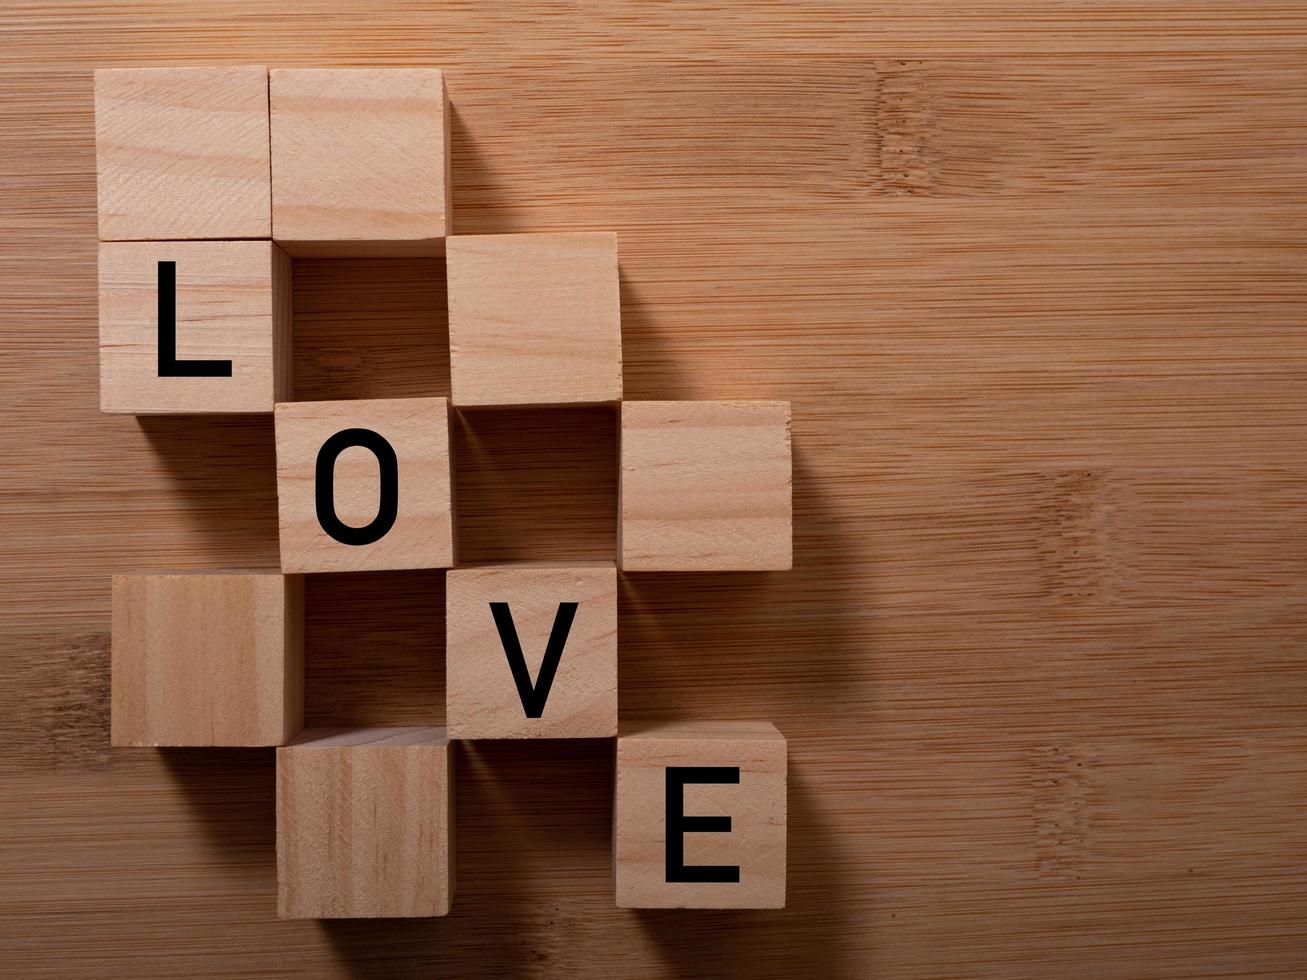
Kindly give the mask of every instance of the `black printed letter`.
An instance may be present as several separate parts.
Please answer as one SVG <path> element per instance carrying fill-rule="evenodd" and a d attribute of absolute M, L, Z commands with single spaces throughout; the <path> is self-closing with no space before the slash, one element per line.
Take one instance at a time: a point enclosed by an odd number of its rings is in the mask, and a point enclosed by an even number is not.
<path fill-rule="evenodd" d="M 560 602 L 535 685 L 532 684 L 508 603 L 491 601 L 490 606 L 526 716 L 530 718 L 541 718 L 578 605 L 576 602 Z"/>
<path fill-rule="evenodd" d="M 159 261 L 158 269 L 158 377 L 232 377 L 232 364 L 230 360 L 178 360 L 176 356 L 176 263 L 172 261 Z"/>
<path fill-rule="evenodd" d="M 379 540 L 391 529 L 397 517 L 398 501 L 398 463 L 393 447 L 379 433 L 363 428 L 349 428 L 336 433 L 324 442 L 317 456 L 315 478 L 315 494 L 317 517 L 324 531 L 337 541 L 350 545 L 367 545 Z M 336 460 L 342 451 L 354 445 L 369 449 L 377 458 L 380 477 L 378 510 L 374 519 L 367 525 L 355 528 L 344 524 L 336 514 L 334 495 L 334 472 Z"/>
<path fill-rule="evenodd" d="M 685 816 L 684 811 L 684 785 L 689 784 L 738 784 L 740 780 L 739 767 L 667 767 L 665 771 L 666 788 L 665 845 L 665 878 L 668 883 L 739 883 L 739 866 L 684 865 L 684 835 L 688 832 L 707 832 L 730 833 L 732 822 L 730 816 Z"/>

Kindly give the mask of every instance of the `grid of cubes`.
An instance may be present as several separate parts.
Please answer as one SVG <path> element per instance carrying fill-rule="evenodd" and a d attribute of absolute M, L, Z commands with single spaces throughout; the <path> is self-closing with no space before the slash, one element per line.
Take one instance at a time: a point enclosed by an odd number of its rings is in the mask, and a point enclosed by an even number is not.
<path fill-rule="evenodd" d="M 221 572 L 120 575 L 113 579 L 112 741 L 123 746 L 277 746 L 279 915 L 300 918 L 445 915 L 452 900 L 453 757 L 449 738 L 617 737 L 613 867 L 618 905 L 629 907 L 776 907 L 785 904 L 786 753 L 784 738 L 768 723 L 681 723 L 619 728 L 617 705 L 617 575 L 626 572 L 788 569 L 792 561 L 790 405 L 775 401 L 623 401 L 617 236 L 600 232 L 455 236 L 451 228 L 449 98 L 440 69 L 115 68 L 95 73 L 102 411 L 131 414 L 274 413 L 282 574 Z M 619 544 L 613 562 L 456 566 L 449 419 L 458 408 L 613 405 L 620 414 Z M 447 568 L 447 728 L 303 730 L 303 573 Z M 446 259 L 452 397 L 296 403 L 292 373 L 291 257 L 443 255 Z M 570 607 L 564 655 L 547 664 L 563 607 Z M 506 656 L 504 614 L 525 674 Z M 524 698 L 543 685 L 549 697 L 533 712 Z M 706 809 L 731 818 L 682 816 Z"/>

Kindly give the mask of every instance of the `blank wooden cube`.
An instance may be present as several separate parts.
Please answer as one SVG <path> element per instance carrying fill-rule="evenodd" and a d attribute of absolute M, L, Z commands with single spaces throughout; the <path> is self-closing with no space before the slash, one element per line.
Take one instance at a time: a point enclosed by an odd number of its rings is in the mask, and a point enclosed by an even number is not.
<path fill-rule="evenodd" d="M 456 236 L 447 242 L 447 262 L 452 401 L 458 407 L 609 403 L 622 398 L 622 361 L 617 244 L 616 234 L 609 233 Z"/>
<path fill-rule="evenodd" d="M 792 564 L 792 475 L 789 402 L 766 401 L 667 401 L 623 403 L 621 411 L 619 555 L 622 569 L 634 571 L 696 571 L 789 569 Z"/>
<path fill-rule="evenodd" d="M 271 237 L 271 218 L 268 80 L 266 67 L 240 67 L 102 69 L 95 72 L 95 119 L 100 239 L 105 240 L 226 239 Z"/>
<path fill-rule="evenodd" d="M 102 242 L 99 254 L 99 296 L 101 411 L 113 413 L 152 414 L 272 412 L 275 401 L 292 397 L 291 306 L 291 261 L 284 251 L 267 241 L 193 242 Z M 169 376 L 161 363 L 161 342 L 165 359 L 169 352 L 160 309 L 161 263 L 173 263 L 174 328 L 171 353 L 177 360 L 229 362 L 229 376 Z"/>
<path fill-rule="evenodd" d="M 278 909 L 281 918 L 431 917 L 448 915 L 454 889 L 453 810 L 453 761 L 444 728 L 416 727 L 310 730 L 277 752 L 277 835 Z"/>
<path fill-rule="evenodd" d="M 453 570 L 447 574 L 446 663 L 447 721 L 452 738 L 556 738 L 613 737 L 617 732 L 617 578 L 614 564 L 559 563 L 555 564 L 491 566 Z M 541 672 L 552 639 L 563 641 L 558 658 L 549 657 L 555 673 Z M 500 630 L 501 620 L 514 656 L 511 660 Z M 523 683 L 533 692 L 524 697 L 518 683 Z M 502 604 L 497 617 L 492 604 Z M 542 706 L 536 700 L 547 691 Z"/>
<path fill-rule="evenodd" d="M 112 584 L 111 742 L 117 746 L 268 746 L 284 744 L 301 729 L 303 710 L 303 579 L 272 573 L 175 573 L 114 576 Z"/>
<path fill-rule="evenodd" d="M 787 804 L 787 748 L 785 738 L 768 722 L 685 722 L 624 726 L 617 743 L 614 825 L 614 866 L 618 908 L 782 908 L 785 903 Z"/>
<path fill-rule="evenodd" d="M 380 256 L 442 253 L 444 236 L 450 235 L 449 107 L 442 72 L 433 68 L 277 69 L 270 72 L 273 236 L 294 255 L 345 256 Z"/>
<path fill-rule="evenodd" d="M 275 424 L 281 563 L 284 572 L 334 572 L 452 567 L 455 560 L 448 403 L 444 398 L 397 399 L 277 403 Z"/>

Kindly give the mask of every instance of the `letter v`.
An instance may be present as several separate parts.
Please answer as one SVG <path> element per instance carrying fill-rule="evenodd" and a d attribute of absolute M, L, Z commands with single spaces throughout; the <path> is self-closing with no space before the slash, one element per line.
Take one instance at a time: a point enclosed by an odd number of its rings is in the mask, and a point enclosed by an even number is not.
<path fill-rule="evenodd" d="M 508 602 L 491 602 L 490 607 L 527 718 L 541 718 L 578 605 L 576 602 L 560 602 L 542 662 L 534 685 L 531 680 Z"/>

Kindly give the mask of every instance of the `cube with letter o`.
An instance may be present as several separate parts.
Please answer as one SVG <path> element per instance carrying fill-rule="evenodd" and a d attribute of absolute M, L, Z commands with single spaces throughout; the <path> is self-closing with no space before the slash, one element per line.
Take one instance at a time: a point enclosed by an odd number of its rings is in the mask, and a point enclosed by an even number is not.
<path fill-rule="evenodd" d="M 444 398 L 397 399 L 278 403 L 275 410 L 279 523 L 282 569 L 300 572 L 362 571 L 451 567 L 455 561 L 448 404 Z"/>

